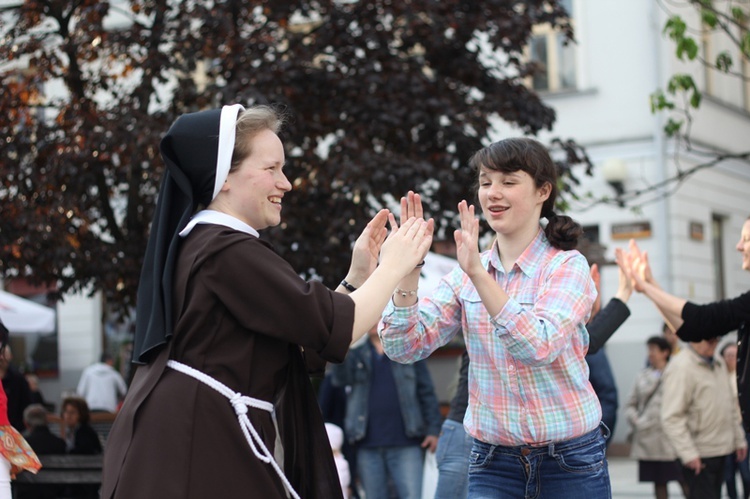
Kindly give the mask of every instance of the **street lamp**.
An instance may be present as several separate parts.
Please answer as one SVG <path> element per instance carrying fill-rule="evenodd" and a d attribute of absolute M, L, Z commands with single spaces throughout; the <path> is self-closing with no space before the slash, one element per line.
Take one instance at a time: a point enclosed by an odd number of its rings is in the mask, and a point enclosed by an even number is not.
<path fill-rule="evenodd" d="M 616 199 L 617 203 L 620 207 L 624 207 L 624 201 L 622 200 L 622 196 L 625 192 L 624 183 L 628 176 L 628 170 L 627 163 L 621 159 L 617 158 L 612 158 L 605 161 L 602 166 L 602 173 L 607 183 L 612 187 L 616 194 Z"/>

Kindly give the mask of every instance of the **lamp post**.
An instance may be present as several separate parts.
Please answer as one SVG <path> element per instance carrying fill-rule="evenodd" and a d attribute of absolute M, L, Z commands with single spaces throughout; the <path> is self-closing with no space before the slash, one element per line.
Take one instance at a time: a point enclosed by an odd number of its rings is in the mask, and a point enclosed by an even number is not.
<path fill-rule="evenodd" d="M 602 173 L 606 182 L 612 187 L 616 194 L 616 201 L 619 207 L 624 207 L 624 202 L 622 198 L 625 191 L 624 187 L 624 183 L 628 176 L 628 170 L 627 163 L 621 159 L 617 158 L 606 159 L 602 166 Z"/>

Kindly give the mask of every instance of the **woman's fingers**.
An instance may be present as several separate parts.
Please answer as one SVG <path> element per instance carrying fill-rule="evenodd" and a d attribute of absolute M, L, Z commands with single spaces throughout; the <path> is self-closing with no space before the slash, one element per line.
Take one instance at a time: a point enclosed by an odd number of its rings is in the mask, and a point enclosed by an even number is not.
<path fill-rule="evenodd" d="M 412 216 L 419 218 L 424 218 L 423 208 L 420 195 L 416 193 L 410 192 L 413 196 L 412 203 L 412 210 L 413 208 Z"/>
<path fill-rule="evenodd" d="M 401 223 L 403 223 L 410 218 L 424 218 L 424 213 L 420 195 L 412 191 L 410 191 L 400 200 L 401 208 Z"/>

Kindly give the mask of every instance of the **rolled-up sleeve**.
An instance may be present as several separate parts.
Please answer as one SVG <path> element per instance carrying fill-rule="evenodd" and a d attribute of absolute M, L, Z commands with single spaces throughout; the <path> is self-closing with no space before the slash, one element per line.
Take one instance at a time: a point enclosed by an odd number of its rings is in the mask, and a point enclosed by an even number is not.
<path fill-rule="evenodd" d="M 379 333 L 385 353 L 393 360 L 402 363 L 411 363 L 428 357 L 433 351 L 449 342 L 461 329 L 461 306 L 454 291 L 455 285 L 452 281 L 461 280 L 460 268 L 444 277 L 430 296 L 421 299 L 417 304 L 407 307 L 396 307 L 391 300 L 383 313 L 379 329 Z"/>

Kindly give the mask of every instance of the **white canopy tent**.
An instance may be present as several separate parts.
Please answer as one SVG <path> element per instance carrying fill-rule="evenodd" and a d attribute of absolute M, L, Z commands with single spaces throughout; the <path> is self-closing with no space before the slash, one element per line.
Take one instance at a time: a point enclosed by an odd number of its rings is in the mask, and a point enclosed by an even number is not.
<path fill-rule="evenodd" d="M 420 298 L 429 294 L 438 284 L 441 278 L 450 272 L 458 263 L 456 259 L 441 255 L 430 251 L 425 258 L 425 264 L 421 271 L 419 283 L 418 294 Z"/>
<path fill-rule="evenodd" d="M 0 318 L 11 334 L 44 333 L 51 333 L 55 331 L 56 317 L 56 312 L 51 308 L 47 307 L 5 291 L 0 290 Z"/>

